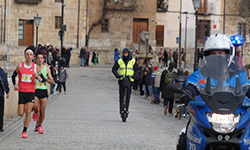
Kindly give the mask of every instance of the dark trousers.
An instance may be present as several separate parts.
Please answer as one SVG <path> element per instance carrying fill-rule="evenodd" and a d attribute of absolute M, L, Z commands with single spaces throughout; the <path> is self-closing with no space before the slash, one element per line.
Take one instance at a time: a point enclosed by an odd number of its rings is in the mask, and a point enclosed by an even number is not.
<path fill-rule="evenodd" d="M 122 110 L 123 112 L 123 108 L 124 98 L 125 100 L 126 109 L 128 112 L 129 107 L 131 92 L 131 88 L 132 87 L 128 88 L 123 87 L 125 86 L 119 85 L 119 96 L 120 110 L 120 114 Z M 126 98 L 125 96 L 126 94 Z"/>
<path fill-rule="evenodd" d="M 140 96 L 144 95 L 143 86 L 142 80 L 141 82 L 139 82 L 140 95 L 142 95 Z"/>
<path fill-rule="evenodd" d="M 174 59 L 175 67 L 176 69 L 177 67 L 177 59 Z"/>
<path fill-rule="evenodd" d="M 61 87 L 63 84 L 64 92 L 66 91 L 66 87 L 65 82 L 58 82 L 59 93 L 60 91 L 61 93 Z"/>
<path fill-rule="evenodd" d="M 138 88 L 139 81 L 138 80 L 134 80 L 133 90 L 137 90 Z"/>
<path fill-rule="evenodd" d="M 66 57 L 66 67 L 69 67 L 70 59 L 70 57 Z"/>
<path fill-rule="evenodd" d="M 166 107 L 167 106 L 168 108 L 168 112 L 172 114 L 173 106 L 174 99 L 172 99 L 164 98 L 164 106 Z M 168 105 L 168 101 L 169 103 L 169 108 Z"/>
<path fill-rule="evenodd" d="M 4 112 L 4 96 L 0 96 L 0 128 L 3 128 L 3 124 Z"/>

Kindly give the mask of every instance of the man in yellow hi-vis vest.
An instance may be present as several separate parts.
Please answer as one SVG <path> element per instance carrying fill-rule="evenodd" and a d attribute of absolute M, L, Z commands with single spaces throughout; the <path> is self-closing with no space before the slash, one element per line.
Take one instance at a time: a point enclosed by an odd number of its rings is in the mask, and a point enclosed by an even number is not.
<path fill-rule="evenodd" d="M 140 76 L 138 76 L 139 67 L 135 60 L 131 56 L 130 51 L 128 48 L 124 48 L 122 57 L 117 61 L 115 63 L 112 69 L 112 73 L 116 76 L 115 77 L 119 79 L 118 81 L 119 87 L 119 96 L 120 108 L 120 112 L 123 122 L 126 122 L 126 119 L 128 115 L 129 104 L 130 100 L 131 90 L 132 85 L 133 87 L 134 79 L 136 79 Z M 126 100 L 124 103 L 124 97 L 126 94 Z M 119 74 L 117 71 L 119 68 Z"/>

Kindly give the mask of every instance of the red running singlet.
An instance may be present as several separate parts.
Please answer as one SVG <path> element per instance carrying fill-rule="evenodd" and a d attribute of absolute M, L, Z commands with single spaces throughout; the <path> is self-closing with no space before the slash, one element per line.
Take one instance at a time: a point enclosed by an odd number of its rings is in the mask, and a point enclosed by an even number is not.
<path fill-rule="evenodd" d="M 21 92 L 30 92 L 35 93 L 35 73 L 37 71 L 33 69 L 37 69 L 35 67 L 35 63 L 32 62 L 32 64 L 30 68 L 25 68 L 25 62 L 22 62 L 20 66 L 21 68 L 18 75 L 19 75 L 19 82 L 18 84 L 20 93 Z"/>

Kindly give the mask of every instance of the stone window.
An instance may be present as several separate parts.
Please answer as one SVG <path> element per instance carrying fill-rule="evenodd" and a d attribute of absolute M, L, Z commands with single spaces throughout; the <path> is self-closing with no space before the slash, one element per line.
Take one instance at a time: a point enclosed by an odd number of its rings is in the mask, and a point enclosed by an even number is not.
<path fill-rule="evenodd" d="M 61 29 L 62 23 L 62 17 L 60 16 L 55 16 L 55 29 Z"/>
<path fill-rule="evenodd" d="M 109 20 L 108 19 L 104 19 L 103 23 L 101 25 L 101 31 L 104 32 L 108 32 L 109 30 Z"/>
<path fill-rule="evenodd" d="M 18 31 L 18 45 L 24 45 L 24 20 L 19 20 Z"/>
<path fill-rule="evenodd" d="M 62 0 L 55 0 L 55 2 L 62 2 Z"/>

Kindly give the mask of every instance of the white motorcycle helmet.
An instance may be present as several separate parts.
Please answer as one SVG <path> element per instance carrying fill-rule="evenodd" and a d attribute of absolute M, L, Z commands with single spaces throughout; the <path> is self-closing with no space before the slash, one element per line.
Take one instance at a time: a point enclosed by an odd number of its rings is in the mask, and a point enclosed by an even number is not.
<path fill-rule="evenodd" d="M 203 53 L 205 57 L 203 58 L 206 59 L 206 56 L 209 56 L 211 51 L 220 50 L 224 50 L 226 54 L 230 54 L 230 57 L 228 62 L 228 66 L 230 65 L 235 54 L 234 46 L 233 45 L 230 40 L 227 36 L 223 34 L 217 33 L 217 34 L 210 36 L 205 43 L 204 48 L 204 49 Z"/>

